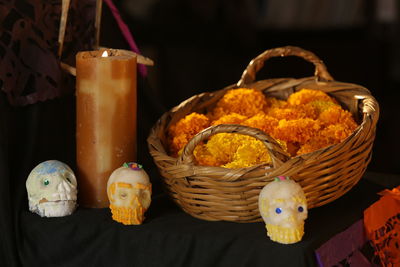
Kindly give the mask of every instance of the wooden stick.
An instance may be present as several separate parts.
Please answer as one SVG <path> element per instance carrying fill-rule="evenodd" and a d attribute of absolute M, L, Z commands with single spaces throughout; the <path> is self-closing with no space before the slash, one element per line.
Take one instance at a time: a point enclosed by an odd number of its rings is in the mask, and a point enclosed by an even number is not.
<path fill-rule="evenodd" d="M 143 56 L 139 54 L 137 54 L 133 52 L 132 53 L 136 54 L 137 58 L 137 63 L 140 64 L 148 66 L 154 66 L 154 61 L 151 59 Z"/>
<path fill-rule="evenodd" d="M 97 0 L 96 3 L 96 9 L 95 26 L 95 32 L 96 32 L 94 48 L 97 49 L 99 48 L 100 40 L 100 29 L 101 25 L 102 9 L 102 0 Z"/>
<path fill-rule="evenodd" d="M 74 76 L 76 76 L 76 68 L 69 65 L 65 63 L 61 62 L 60 64 L 61 68 L 62 69 L 68 73 Z"/>
<path fill-rule="evenodd" d="M 66 28 L 67 21 L 69 8 L 70 4 L 70 0 L 62 0 L 62 10 L 60 23 L 58 40 L 59 46 L 58 53 L 58 57 L 61 58 L 62 54 L 64 40 Z"/>

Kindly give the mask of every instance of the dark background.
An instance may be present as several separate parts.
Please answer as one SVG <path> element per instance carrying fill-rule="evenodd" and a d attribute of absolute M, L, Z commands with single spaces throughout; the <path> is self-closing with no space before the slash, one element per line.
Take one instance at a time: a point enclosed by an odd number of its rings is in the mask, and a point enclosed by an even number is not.
<path fill-rule="evenodd" d="M 335 0 L 254 0 L 250 1 L 214 0 L 197 1 L 193 0 L 122 0 L 115 2 L 143 54 L 154 60 L 156 66 L 148 68 L 149 74 L 147 78 L 138 77 L 138 160 L 150 173 L 156 195 L 162 192 L 159 177 L 147 149 L 146 139 L 152 126 L 163 113 L 193 95 L 206 91 L 214 91 L 237 82 L 250 60 L 268 49 L 280 46 L 293 45 L 312 51 L 323 60 L 332 76 L 338 81 L 360 84 L 369 89 L 379 102 L 381 111 L 369 172 L 400 174 L 399 156 L 400 144 L 397 139 L 400 134 L 398 103 L 400 95 L 400 48 L 399 1 Z M 0 177 L 1 213 L 7 215 L 0 222 L 0 253 L 0 261 L 16 264 L 20 262 L 18 252 L 21 239 L 20 211 L 27 215 L 25 180 L 31 169 L 39 163 L 49 159 L 58 159 L 75 168 L 75 97 L 73 91 L 60 97 L 26 106 L 10 106 L 4 93 L 0 90 Z M 313 75 L 313 65 L 297 58 L 277 58 L 268 61 L 256 79 L 283 77 L 304 77 Z M 129 48 L 108 8 L 104 3 L 101 31 L 101 45 L 116 48 Z"/>
<path fill-rule="evenodd" d="M 372 161 L 369 166 L 370 171 L 393 173 L 400 173 L 399 157 L 400 145 L 396 138 L 400 135 L 400 127 L 397 122 L 400 78 L 400 52 L 399 1 L 369 1 L 357 0 L 327 1 L 310 0 L 304 1 L 282 0 L 233 1 L 223 0 L 216 1 L 174 0 L 168 1 L 146 0 L 126 0 L 118 3 L 119 9 L 130 28 L 143 54 L 155 60 L 155 66 L 149 69 L 149 75 L 140 88 L 139 100 L 143 105 L 141 121 L 144 136 L 148 135 L 149 122 L 153 123 L 165 111 L 193 95 L 206 91 L 214 91 L 237 82 L 249 61 L 267 49 L 288 45 L 294 45 L 312 51 L 323 60 L 332 76 L 339 81 L 359 84 L 369 89 L 379 102 L 381 111 Z M 299 77 L 311 76 L 314 70 L 313 65 L 298 58 L 270 59 L 259 73 L 257 79 L 284 77 Z M 105 7 L 101 39 L 103 45 L 125 47 L 126 43 L 119 31 L 113 31 L 116 25 Z"/>

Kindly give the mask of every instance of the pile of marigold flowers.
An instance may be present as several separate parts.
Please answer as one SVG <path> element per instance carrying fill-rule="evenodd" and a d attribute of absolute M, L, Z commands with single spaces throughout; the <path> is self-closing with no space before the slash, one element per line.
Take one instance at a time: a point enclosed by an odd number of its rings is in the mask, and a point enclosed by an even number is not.
<path fill-rule="evenodd" d="M 239 124 L 260 129 L 275 139 L 290 156 L 295 156 L 311 152 L 341 142 L 351 134 L 358 125 L 354 120 L 350 112 L 342 108 L 336 100 L 322 91 L 307 89 L 303 89 L 290 95 L 286 101 L 266 96 L 258 90 L 243 88 L 230 90 L 220 99 L 213 110 L 207 114 L 191 113 L 177 122 L 168 129 L 168 142 L 170 155 L 177 157 L 181 152 L 183 148 L 192 137 L 209 126 L 223 124 Z M 271 161 L 268 151 L 261 141 L 247 135 L 228 133 L 220 133 L 212 136 L 197 146 L 193 152 L 198 165 L 213 166 L 219 166 L 229 168 L 241 168 L 263 163 L 270 163 Z"/>

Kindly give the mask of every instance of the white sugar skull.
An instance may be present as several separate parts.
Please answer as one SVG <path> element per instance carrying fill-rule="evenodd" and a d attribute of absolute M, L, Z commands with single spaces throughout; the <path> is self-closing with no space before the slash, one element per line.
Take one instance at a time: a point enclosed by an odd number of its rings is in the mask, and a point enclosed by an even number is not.
<path fill-rule="evenodd" d="M 76 209 L 77 193 L 77 182 L 74 174 L 70 167 L 60 161 L 54 160 L 50 160 L 41 163 L 34 168 L 29 175 L 26 182 L 26 186 L 28 194 L 29 206 L 30 211 L 38 214 L 43 217 L 59 217 L 69 215 Z"/>
<path fill-rule="evenodd" d="M 107 184 L 107 193 L 110 203 L 110 207 L 113 220 L 128 225 L 137 225 L 142 223 L 144 219 L 144 213 L 149 208 L 151 201 L 151 185 L 150 180 L 147 174 L 143 169 L 142 166 L 136 163 L 125 163 L 123 166 L 115 170 L 110 177 Z"/>
<path fill-rule="evenodd" d="M 280 176 L 265 186 L 260 193 L 259 198 L 259 211 L 266 225 L 267 233 L 271 240 L 285 244 L 295 243 L 301 240 L 304 233 L 304 222 L 307 217 L 307 207 L 306 198 L 302 189 L 296 182 L 285 177 Z"/>

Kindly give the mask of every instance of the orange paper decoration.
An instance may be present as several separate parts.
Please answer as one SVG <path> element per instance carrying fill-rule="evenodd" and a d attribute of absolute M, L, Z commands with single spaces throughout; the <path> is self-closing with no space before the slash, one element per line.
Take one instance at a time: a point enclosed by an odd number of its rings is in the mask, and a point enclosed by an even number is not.
<path fill-rule="evenodd" d="M 399 186 L 391 190 L 384 190 L 379 194 L 382 195 L 381 199 L 376 202 L 364 211 L 364 223 L 367 236 L 374 246 L 376 255 L 378 256 L 381 262 L 382 266 L 400 267 L 400 186 Z"/>

